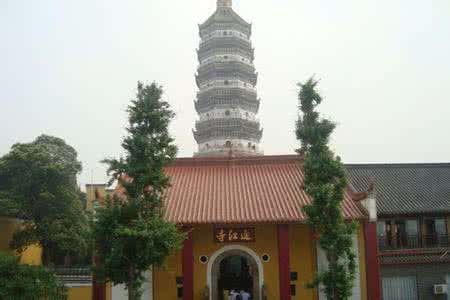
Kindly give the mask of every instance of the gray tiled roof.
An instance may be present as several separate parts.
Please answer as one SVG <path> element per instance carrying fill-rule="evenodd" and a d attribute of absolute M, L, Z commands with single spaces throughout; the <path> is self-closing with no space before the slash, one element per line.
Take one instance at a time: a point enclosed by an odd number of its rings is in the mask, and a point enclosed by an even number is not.
<path fill-rule="evenodd" d="M 51 270 L 54 271 L 58 279 L 65 285 L 91 284 L 92 284 L 92 276 L 91 271 L 89 267 L 55 267 Z"/>
<path fill-rule="evenodd" d="M 438 163 L 436 164 L 347 164 L 346 167 L 349 180 L 356 191 L 363 191 L 367 190 L 371 176 L 375 179 L 378 215 L 406 214 L 431 213 L 450 213 L 450 163 Z"/>
<path fill-rule="evenodd" d="M 217 9 L 204 23 L 200 25 L 200 29 L 210 25 L 215 22 L 220 23 L 228 23 L 235 22 L 243 25 L 244 26 L 250 26 L 250 24 L 248 23 L 241 17 L 232 9 L 230 8 L 226 8 L 228 9 Z"/>
<path fill-rule="evenodd" d="M 382 265 L 387 264 L 401 264 L 424 263 L 436 263 L 441 264 L 446 263 L 450 263 L 450 255 L 445 251 L 441 251 L 443 252 L 429 253 L 409 254 L 387 255 L 380 255 L 380 262 Z"/>

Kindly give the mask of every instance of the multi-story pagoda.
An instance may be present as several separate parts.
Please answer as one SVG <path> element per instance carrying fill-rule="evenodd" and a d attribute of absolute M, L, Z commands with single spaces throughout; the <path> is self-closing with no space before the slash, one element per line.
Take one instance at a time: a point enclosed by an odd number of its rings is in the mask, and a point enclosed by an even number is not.
<path fill-rule="evenodd" d="M 199 116 L 195 126 L 194 135 L 199 147 L 196 156 L 223 156 L 231 154 L 238 156 L 262 155 L 259 145 L 262 135 L 262 131 L 257 117 L 260 101 L 257 97 L 256 87 L 257 81 L 257 74 L 253 63 L 254 53 L 250 39 L 252 26 L 232 10 L 232 0 L 218 0 L 216 10 L 212 16 L 199 26 L 201 40 L 198 52 L 199 67 L 196 77 L 196 82 L 199 89 L 195 103 L 195 108 Z"/>

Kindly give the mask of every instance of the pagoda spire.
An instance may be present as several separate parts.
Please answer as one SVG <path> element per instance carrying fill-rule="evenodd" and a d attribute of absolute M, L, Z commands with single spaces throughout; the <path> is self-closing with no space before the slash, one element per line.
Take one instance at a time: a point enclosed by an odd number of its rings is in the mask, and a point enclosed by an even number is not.
<path fill-rule="evenodd" d="M 199 25 L 201 41 L 197 52 L 199 64 L 196 76 L 196 82 L 199 89 L 195 103 L 195 107 L 199 117 L 195 124 L 193 134 L 198 146 L 198 151 L 193 155 L 204 157 L 208 156 L 231 157 L 263 155 L 260 145 L 263 131 L 258 118 L 259 104 L 256 87 L 258 77 L 253 63 L 254 57 L 254 51 L 251 41 L 251 25 L 241 18 L 236 12 L 232 11 L 232 0 L 217 0 L 217 10 L 204 23 Z"/>
<path fill-rule="evenodd" d="M 232 6 L 232 0 L 217 0 L 217 8 L 223 8 L 227 7 L 231 8 Z"/>

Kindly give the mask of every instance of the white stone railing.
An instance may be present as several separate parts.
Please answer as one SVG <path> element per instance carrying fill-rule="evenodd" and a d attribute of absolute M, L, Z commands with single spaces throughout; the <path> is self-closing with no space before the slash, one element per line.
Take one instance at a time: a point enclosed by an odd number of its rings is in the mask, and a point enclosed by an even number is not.
<path fill-rule="evenodd" d="M 249 91 L 256 93 L 256 88 L 252 87 L 250 83 L 247 83 L 240 80 L 216 80 L 205 83 L 200 86 L 200 89 L 203 93 L 203 91 L 207 91 L 217 87 L 222 88 L 238 87 L 243 88 Z"/>
<path fill-rule="evenodd" d="M 200 45 L 214 38 L 221 38 L 236 37 L 240 39 L 245 41 L 250 42 L 250 39 L 244 34 L 238 31 L 234 30 L 216 30 L 204 36 L 203 37 L 200 42 Z"/>
<path fill-rule="evenodd" d="M 257 118 L 255 113 L 246 111 L 238 108 L 233 108 L 235 109 L 229 108 L 223 108 L 219 109 L 214 109 L 204 113 L 200 113 L 199 116 L 199 120 L 196 122 L 200 121 L 204 121 L 218 119 L 241 119 L 251 121 L 255 121 L 259 122 L 259 118 Z"/>
<path fill-rule="evenodd" d="M 230 150 L 235 151 L 242 153 L 263 154 L 263 151 L 259 149 L 259 144 L 245 139 L 215 139 L 207 142 L 203 142 L 198 145 L 200 152 L 205 153 L 223 152 L 224 151 L 229 152 Z"/>
<path fill-rule="evenodd" d="M 251 61 L 251 60 L 241 55 L 233 54 L 225 54 L 221 55 L 216 55 L 210 56 L 204 59 L 200 62 L 200 66 L 203 66 L 212 63 L 217 63 L 236 62 L 240 62 L 252 67 L 254 67 L 254 65 Z"/>
<path fill-rule="evenodd" d="M 217 147 L 203 148 L 199 149 L 198 153 L 207 154 L 223 154 L 227 155 L 230 151 L 235 152 L 242 154 L 257 155 L 264 155 L 263 151 L 256 149 L 255 150 L 246 148 L 246 147 L 231 147 L 219 146 L 221 147 Z"/>

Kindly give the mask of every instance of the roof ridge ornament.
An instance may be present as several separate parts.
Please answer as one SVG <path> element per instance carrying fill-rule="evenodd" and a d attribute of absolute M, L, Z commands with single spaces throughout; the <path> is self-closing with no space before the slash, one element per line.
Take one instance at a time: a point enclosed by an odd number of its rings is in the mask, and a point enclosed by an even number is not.
<path fill-rule="evenodd" d="M 232 0 L 217 0 L 217 8 L 231 8 L 232 6 Z"/>

